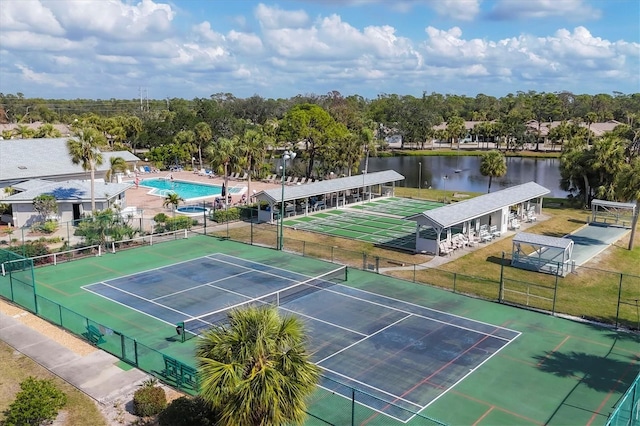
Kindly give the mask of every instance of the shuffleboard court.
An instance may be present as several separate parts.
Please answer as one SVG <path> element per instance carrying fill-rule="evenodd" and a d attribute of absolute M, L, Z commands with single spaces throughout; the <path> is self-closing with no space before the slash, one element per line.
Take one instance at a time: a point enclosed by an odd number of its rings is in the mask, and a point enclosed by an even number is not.
<path fill-rule="evenodd" d="M 317 213 L 311 216 L 294 217 L 285 220 L 283 225 L 297 229 L 344 237 L 405 250 L 415 250 L 415 237 L 416 227 L 415 222 L 388 216 L 349 209 L 335 209 Z M 435 238 L 435 233 L 428 229 L 422 229 L 421 238 Z"/>
<path fill-rule="evenodd" d="M 394 216 L 399 218 L 403 218 L 417 214 L 443 206 L 445 204 L 439 202 L 424 200 L 413 199 L 397 197 L 383 197 L 360 204 L 354 204 L 349 206 L 349 208 L 362 211 L 366 211 Z"/>

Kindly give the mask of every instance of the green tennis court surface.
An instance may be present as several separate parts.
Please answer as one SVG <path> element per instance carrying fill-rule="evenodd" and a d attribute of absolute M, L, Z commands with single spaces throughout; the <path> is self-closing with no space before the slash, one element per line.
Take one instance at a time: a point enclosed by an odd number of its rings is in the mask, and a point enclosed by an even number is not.
<path fill-rule="evenodd" d="M 444 204 L 430 201 L 393 197 L 385 197 L 361 204 L 352 205 L 348 208 L 327 210 L 308 216 L 298 216 L 289 218 L 284 221 L 284 226 L 315 232 L 373 243 L 399 249 L 413 251 L 415 250 L 416 228 L 415 222 L 402 219 L 416 214 L 442 206 Z M 421 237 L 435 239 L 435 234 L 428 229 L 421 231 Z"/>
<path fill-rule="evenodd" d="M 359 388 L 363 382 L 380 393 L 374 396 L 357 393 L 354 423 L 362 425 L 399 425 L 407 418 L 410 425 L 428 424 L 423 418 L 406 416 L 409 407 L 425 407 L 421 413 L 449 424 L 510 424 L 529 425 L 604 424 L 617 401 L 637 375 L 640 351 L 636 336 L 479 300 L 369 272 L 349 270 L 348 281 L 288 302 L 283 308 L 313 317 L 312 344 L 327 369 L 323 385 L 313 397 L 308 424 L 351 424 L 351 399 L 340 396 L 347 385 Z M 233 258 L 233 268 L 243 265 L 266 265 L 286 272 L 277 275 L 314 277 L 335 270 L 337 265 L 273 250 L 201 236 L 193 237 L 37 269 L 35 275 L 41 315 L 57 319 L 62 314 L 47 307 L 44 298 L 57 302 L 78 314 L 77 324 L 72 329 L 86 330 L 85 316 L 105 327 L 103 347 L 119 344 L 125 337 L 195 367 L 193 352 L 197 338 L 180 343 L 176 337 L 175 328 L 167 318 L 148 314 L 134 307 L 86 290 L 82 287 L 103 282 L 114 287 L 131 285 L 142 276 L 151 283 L 133 287 L 138 296 L 147 291 L 156 292 L 154 271 L 164 268 L 160 287 L 172 288 L 171 292 L 147 295 L 149 300 L 182 291 L 190 274 L 201 276 L 209 282 L 228 279 L 231 275 L 206 266 L 181 269 L 180 265 L 213 256 L 215 267 L 220 258 Z M 519 335 L 499 335 L 506 343 L 499 345 L 473 344 L 497 338 L 492 330 Z M 160 374 L 164 366 L 160 357 L 160 365 L 142 365 L 146 370 Z M 388 411 L 370 403 L 371 398 L 384 402 L 383 407 L 398 407 Z M 62 320 L 66 327 L 77 319 L 68 312 Z M 168 307 L 195 306 L 178 299 Z M 329 289 L 331 300 L 318 296 Z M 138 353 L 141 366 L 148 354 Z M 250 274 L 263 267 L 251 266 Z M 193 299 L 201 299 L 202 293 L 195 293 Z M 224 285 L 233 286 L 233 278 Z"/>

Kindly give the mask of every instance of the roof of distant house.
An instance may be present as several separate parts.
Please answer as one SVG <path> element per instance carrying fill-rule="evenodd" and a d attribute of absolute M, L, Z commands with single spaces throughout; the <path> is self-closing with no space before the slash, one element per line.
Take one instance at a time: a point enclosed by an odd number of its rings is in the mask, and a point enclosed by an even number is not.
<path fill-rule="evenodd" d="M 2 199 L 6 203 L 31 203 L 35 197 L 46 194 L 52 195 L 59 201 L 89 202 L 91 198 L 91 182 L 82 180 L 72 180 L 57 182 L 42 180 L 37 179 L 21 183 L 18 187 L 26 190 Z M 113 198 L 133 186 L 133 183 L 109 183 L 98 180 L 95 184 L 95 199 L 100 202 Z"/>
<path fill-rule="evenodd" d="M 56 176 L 81 173 L 85 172 L 80 165 L 73 165 L 66 144 L 68 138 L 39 138 L 37 139 L 14 139 L 0 141 L 0 181 L 7 180 L 26 180 L 38 178 L 52 178 Z M 105 171 L 109 169 L 109 158 L 114 157 L 121 157 L 128 162 L 139 161 L 139 158 L 127 151 L 115 151 L 111 152 L 103 152 L 103 164 L 97 167 L 97 171 Z"/>

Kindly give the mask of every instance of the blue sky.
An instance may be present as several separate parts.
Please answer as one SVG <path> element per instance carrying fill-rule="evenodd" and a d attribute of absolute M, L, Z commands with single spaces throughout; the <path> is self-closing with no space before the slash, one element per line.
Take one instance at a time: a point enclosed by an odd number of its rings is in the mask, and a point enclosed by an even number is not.
<path fill-rule="evenodd" d="M 233 0 L 0 0 L 0 93 L 23 93 L 26 97 L 116 99 L 138 98 L 141 89 L 150 99 L 207 97 L 220 91 L 244 98 L 255 94 L 268 98 L 290 97 L 299 94 L 324 94 L 334 90 L 346 95 L 357 94 L 370 99 L 382 93 L 419 96 L 424 92 L 474 96 L 480 93 L 499 96 L 520 91 L 591 93 L 640 93 L 640 2 L 636 0 L 297 0 L 269 1 Z"/>

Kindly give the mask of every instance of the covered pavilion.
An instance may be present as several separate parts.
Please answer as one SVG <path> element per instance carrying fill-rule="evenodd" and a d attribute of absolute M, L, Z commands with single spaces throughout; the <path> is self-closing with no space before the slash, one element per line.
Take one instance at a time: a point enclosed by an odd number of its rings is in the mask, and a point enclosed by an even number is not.
<path fill-rule="evenodd" d="M 433 253 L 437 255 L 455 240 L 457 234 L 463 235 L 467 242 L 482 241 L 487 241 L 506 232 L 510 228 L 515 229 L 519 228 L 519 220 L 534 221 L 542 211 L 542 196 L 549 194 L 550 190 L 534 182 L 528 182 L 491 193 L 423 212 L 406 218 L 417 222 L 416 239 L 416 252 Z M 435 233 L 435 239 L 422 238 L 420 230 L 425 228 L 431 228 Z"/>
<path fill-rule="evenodd" d="M 636 204 L 632 203 L 626 203 L 594 199 L 591 203 L 592 215 L 591 222 L 614 226 L 630 227 L 633 221 L 633 217 L 637 214 L 636 209 Z"/>
<path fill-rule="evenodd" d="M 574 241 L 569 238 L 560 238 L 530 233 L 520 232 L 515 235 L 512 242 L 512 256 L 511 265 L 518 268 L 547 273 L 555 275 L 564 276 L 572 270 L 572 254 L 574 245 Z"/>
<path fill-rule="evenodd" d="M 259 205 L 258 218 L 259 222 L 272 222 L 280 217 L 281 202 L 285 203 L 285 216 L 291 216 L 299 214 L 307 215 L 311 212 L 329 208 L 338 208 L 349 204 L 368 201 L 376 197 L 385 196 L 394 196 L 395 182 L 404 180 L 404 176 L 393 170 L 368 173 L 358 175 L 324 180 L 302 185 L 283 185 L 279 188 L 266 189 L 254 195 Z"/>

